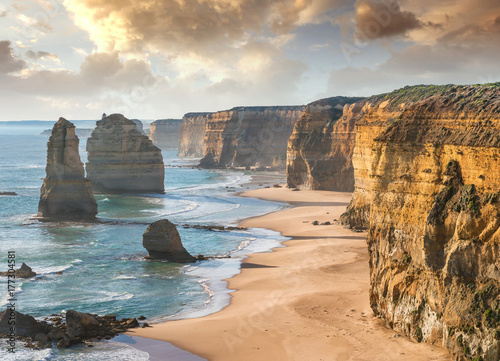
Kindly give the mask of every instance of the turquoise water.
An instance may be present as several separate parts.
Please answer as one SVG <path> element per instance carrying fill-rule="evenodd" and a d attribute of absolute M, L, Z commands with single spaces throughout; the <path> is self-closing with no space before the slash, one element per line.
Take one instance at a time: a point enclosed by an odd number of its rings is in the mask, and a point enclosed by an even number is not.
<path fill-rule="evenodd" d="M 251 176 L 240 172 L 198 170 L 187 166 L 190 162 L 176 157 L 176 151 L 164 151 L 166 195 L 96 195 L 101 223 L 91 224 L 65 223 L 41 223 L 30 218 L 36 214 L 42 180 L 45 175 L 46 138 L 29 134 L 29 129 L 22 135 L 4 135 L 0 126 L 0 191 L 15 191 L 19 196 L 0 196 L 0 268 L 7 268 L 7 251 L 15 251 L 18 266 L 25 261 L 38 275 L 32 280 L 21 280 L 17 285 L 17 311 L 40 317 L 70 309 L 99 314 L 115 314 L 119 317 L 131 317 L 146 316 L 150 321 L 183 317 L 193 317 L 215 311 L 226 305 L 230 297 L 224 279 L 238 273 L 241 260 L 248 253 L 268 250 L 279 245 L 283 238 L 274 232 L 260 229 L 251 229 L 247 231 L 216 232 L 178 227 L 185 248 L 192 254 L 202 254 L 206 256 L 231 256 L 231 258 L 198 262 L 187 266 L 165 262 L 152 262 L 144 260 L 146 252 L 142 245 L 142 234 L 151 222 L 166 218 L 177 224 L 201 224 L 236 225 L 241 219 L 283 208 L 281 204 L 233 196 L 233 191 L 242 189 Z M 0 359 L 36 360 L 41 359 L 79 360 L 116 359 L 147 360 L 147 356 L 137 350 L 107 342 L 98 344 L 93 349 L 47 350 L 36 353 L 24 350 L 13 359 L 0 344 Z M 5 279 L 0 278 L 0 306 L 4 307 L 7 299 Z M 85 163 L 85 138 L 80 143 L 82 159 Z"/>

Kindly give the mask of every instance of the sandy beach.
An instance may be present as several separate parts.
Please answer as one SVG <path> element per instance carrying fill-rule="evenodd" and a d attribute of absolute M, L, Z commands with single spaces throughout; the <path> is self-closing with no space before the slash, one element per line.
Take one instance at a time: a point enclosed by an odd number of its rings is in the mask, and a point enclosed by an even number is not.
<path fill-rule="evenodd" d="M 278 248 L 269 253 L 253 254 L 244 261 L 241 273 L 229 280 L 229 288 L 236 290 L 232 295 L 231 303 L 220 312 L 199 318 L 166 322 L 150 328 L 136 330 L 128 334 L 170 342 L 176 346 L 211 361 L 280 361 L 293 360 L 316 361 L 351 360 L 438 360 L 449 361 L 450 357 L 445 349 L 430 345 L 414 343 L 385 327 L 381 321 L 374 317 L 369 305 L 369 279 L 368 256 L 364 233 L 355 233 L 338 225 L 313 225 L 314 221 L 324 222 L 338 219 L 350 200 L 352 194 L 321 191 L 294 191 L 284 188 L 269 188 L 244 192 L 244 196 L 287 202 L 295 207 L 244 221 L 241 226 L 266 228 L 278 231 L 292 239 L 284 243 L 287 247 Z"/>

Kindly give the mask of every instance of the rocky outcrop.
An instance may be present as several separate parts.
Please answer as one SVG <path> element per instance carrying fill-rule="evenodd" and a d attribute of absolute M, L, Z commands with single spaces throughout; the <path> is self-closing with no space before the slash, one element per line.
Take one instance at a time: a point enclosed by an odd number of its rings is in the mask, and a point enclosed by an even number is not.
<path fill-rule="evenodd" d="M 135 328 L 141 326 L 136 318 L 127 318 L 119 320 L 113 315 L 99 316 L 95 314 L 91 314 L 80 312 L 73 310 L 68 310 L 65 315 L 65 319 L 57 315 L 51 315 L 51 317 L 45 317 L 45 321 L 38 321 L 34 317 L 12 310 L 8 309 L 0 313 L 0 336 L 4 336 L 8 339 L 7 344 L 11 347 L 15 347 L 15 340 L 21 339 L 33 347 L 40 348 L 51 348 L 53 343 L 59 348 L 67 348 L 85 341 L 105 338 L 109 339 L 131 328 Z M 148 327 L 147 323 L 143 323 L 141 327 Z M 142 315 L 139 320 L 145 319 Z M 10 330 L 15 326 L 15 331 Z M 9 345 L 12 340 L 13 345 Z"/>
<path fill-rule="evenodd" d="M 21 267 L 13 272 L 0 272 L 0 276 L 8 276 L 13 274 L 16 278 L 31 278 L 37 276 L 36 272 L 33 271 L 31 267 L 30 267 L 24 263 L 22 263 Z"/>
<path fill-rule="evenodd" d="M 180 157 L 203 157 L 204 153 L 204 146 L 206 126 L 207 117 L 213 113 L 189 113 L 184 115 L 179 131 L 179 137 L 180 141 L 178 155 Z"/>
<path fill-rule="evenodd" d="M 165 259 L 173 262 L 182 263 L 192 262 L 196 261 L 196 258 L 190 255 L 185 249 L 182 244 L 180 236 L 175 225 L 165 219 L 151 224 L 143 235 L 143 245 L 147 250 L 151 259 Z"/>
<path fill-rule="evenodd" d="M 89 180 L 84 177 L 84 169 L 79 154 L 79 140 L 75 133 L 75 126 L 64 118 L 60 118 L 53 128 L 47 147 L 47 156 L 46 177 L 43 182 L 38 209 L 38 217 L 45 220 L 93 220 L 97 213 L 97 204 L 93 194 Z"/>
<path fill-rule="evenodd" d="M 204 155 L 200 163 L 200 167 L 209 168 L 242 167 L 255 167 L 272 166 L 285 169 L 287 142 L 292 133 L 295 123 L 303 113 L 305 106 L 277 106 L 275 107 L 239 107 L 211 114 L 207 118 Z"/>
<path fill-rule="evenodd" d="M 304 113 L 296 123 L 293 132 L 288 141 L 287 158 L 287 179 L 288 187 L 293 188 L 340 191 L 354 191 L 354 170 L 352 164 L 352 158 L 355 142 L 355 125 L 362 107 L 362 98 L 350 97 L 333 97 L 314 102 L 306 106 Z"/>
<path fill-rule="evenodd" d="M 148 137 L 139 132 L 135 123 L 120 114 L 113 114 L 98 121 L 95 129 L 87 142 L 88 160 L 86 165 L 87 175 L 91 181 L 94 191 L 105 193 L 164 193 L 164 165 L 161 150 L 152 144 Z"/>
<path fill-rule="evenodd" d="M 148 136 L 152 141 L 154 145 L 162 149 L 170 149 L 179 148 L 179 129 L 181 125 L 182 121 L 181 119 L 160 119 L 162 120 L 157 120 L 151 123 L 149 132 Z"/>
<path fill-rule="evenodd" d="M 369 217 L 368 245 L 370 256 L 370 302 L 375 314 L 384 319 L 389 326 L 418 342 L 424 341 L 448 348 L 456 360 L 499 360 L 500 353 L 500 175 L 500 83 L 477 86 L 423 86 L 403 89 L 369 102 L 359 126 L 354 161 L 356 180 L 355 202 L 350 206 L 352 211 L 361 203 Z"/>

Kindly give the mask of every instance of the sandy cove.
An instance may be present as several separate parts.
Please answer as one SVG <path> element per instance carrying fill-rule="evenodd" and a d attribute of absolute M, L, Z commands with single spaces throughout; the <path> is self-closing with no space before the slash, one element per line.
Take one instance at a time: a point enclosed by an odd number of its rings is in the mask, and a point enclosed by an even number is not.
<path fill-rule="evenodd" d="M 273 252 L 249 255 L 242 266 L 242 272 L 229 280 L 229 288 L 234 290 L 230 305 L 219 312 L 200 318 L 165 322 L 150 328 L 136 330 L 129 334 L 171 342 L 176 346 L 212 361 L 280 361 L 293 360 L 314 361 L 355 360 L 416 360 L 451 360 L 446 350 L 431 345 L 414 343 L 386 328 L 380 320 L 374 317 L 369 305 L 369 279 L 368 256 L 364 233 L 355 233 L 338 225 L 313 226 L 312 221 L 332 221 L 342 214 L 351 198 L 351 194 L 322 191 L 303 191 L 297 192 L 284 188 L 271 188 L 244 192 L 244 196 L 288 202 L 296 207 L 243 221 L 242 226 L 266 228 L 278 231 L 293 239 L 285 242 L 286 247 L 278 248 Z"/>

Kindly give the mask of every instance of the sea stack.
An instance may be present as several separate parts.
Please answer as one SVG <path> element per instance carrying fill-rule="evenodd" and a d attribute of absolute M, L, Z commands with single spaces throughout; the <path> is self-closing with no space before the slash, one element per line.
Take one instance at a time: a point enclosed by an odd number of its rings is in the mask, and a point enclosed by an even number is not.
<path fill-rule="evenodd" d="M 147 249 L 150 259 L 165 259 L 173 262 L 180 263 L 194 262 L 197 260 L 187 252 L 182 244 L 180 236 L 174 224 L 166 219 L 164 219 L 151 224 L 143 235 L 143 246 Z"/>
<path fill-rule="evenodd" d="M 54 126 L 47 147 L 47 156 L 46 177 L 42 185 L 37 217 L 47 220 L 93 220 L 97 213 L 97 204 L 92 191 L 90 181 L 85 178 L 84 169 L 79 154 L 79 140 L 75 133 L 75 126 L 65 118 L 60 118 Z"/>
<path fill-rule="evenodd" d="M 149 138 L 139 132 L 135 123 L 120 114 L 113 114 L 98 121 L 95 129 L 87 142 L 88 160 L 86 165 L 87 175 L 91 181 L 94 191 L 104 193 L 164 193 L 164 165 L 161 150 L 154 145 Z"/>

